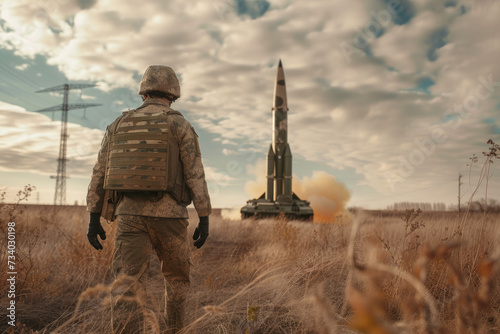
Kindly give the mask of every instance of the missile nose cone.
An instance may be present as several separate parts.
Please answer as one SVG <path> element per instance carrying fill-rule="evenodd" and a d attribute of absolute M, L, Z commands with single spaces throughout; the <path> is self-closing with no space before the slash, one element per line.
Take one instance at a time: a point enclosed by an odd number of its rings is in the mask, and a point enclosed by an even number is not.
<path fill-rule="evenodd" d="M 283 66 L 280 58 L 277 72 L 275 84 L 273 104 L 273 110 L 288 111 L 287 104 L 286 87 Z"/>

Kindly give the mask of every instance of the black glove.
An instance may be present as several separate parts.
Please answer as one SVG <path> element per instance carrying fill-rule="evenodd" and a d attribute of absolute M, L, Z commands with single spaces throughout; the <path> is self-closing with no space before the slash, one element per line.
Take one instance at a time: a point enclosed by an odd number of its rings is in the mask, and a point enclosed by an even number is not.
<path fill-rule="evenodd" d="M 209 217 L 207 216 L 202 216 L 204 217 L 199 217 L 200 220 L 198 226 L 195 230 L 193 236 L 193 240 L 195 240 L 194 244 L 198 249 L 202 247 L 204 244 L 206 240 L 209 235 Z"/>
<path fill-rule="evenodd" d="M 103 249 L 103 247 L 98 240 L 97 235 L 99 235 L 102 240 L 106 240 L 106 234 L 100 223 L 100 213 L 90 213 L 90 218 L 88 231 L 87 236 L 90 243 L 94 248 L 98 250 Z"/>

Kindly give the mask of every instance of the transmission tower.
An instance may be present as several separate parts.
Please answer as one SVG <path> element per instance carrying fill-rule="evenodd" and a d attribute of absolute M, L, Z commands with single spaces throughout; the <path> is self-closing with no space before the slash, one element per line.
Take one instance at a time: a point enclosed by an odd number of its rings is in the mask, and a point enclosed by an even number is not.
<path fill-rule="evenodd" d="M 54 199 L 54 205 L 64 205 L 66 202 L 66 179 L 69 178 L 66 174 L 67 160 L 67 142 L 68 134 L 67 130 L 68 112 L 70 110 L 99 106 L 102 104 L 87 104 L 83 103 L 77 104 L 68 104 L 69 91 L 72 89 L 81 89 L 95 87 L 95 84 L 65 84 L 45 89 L 35 92 L 37 93 L 61 91 L 64 91 L 63 104 L 35 111 L 37 112 L 62 111 L 61 122 L 60 142 L 57 172 L 57 176 L 50 176 L 56 179 L 56 183 Z"/>

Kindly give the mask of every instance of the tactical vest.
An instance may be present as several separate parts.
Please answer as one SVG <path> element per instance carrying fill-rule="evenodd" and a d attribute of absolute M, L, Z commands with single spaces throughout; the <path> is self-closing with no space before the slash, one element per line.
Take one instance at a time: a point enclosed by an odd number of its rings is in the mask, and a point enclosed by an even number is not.
<path fill-rule="evenodd" d="M 177 111 L 170 109 L 152 112 L 145 108 L 140 108 L 134 111 L 126 113 L 119 118 L 109 132 L 108 156 L 104 181 L 104 189 L 123 192 L 138 191 L 149 191 L 168 192 L 180 203 L 187 205 L 191 202 L 191 197 L 184 180 L 182 166 L 179 156 L 179 147 L 170 132 L 170 125 L 167 118 L 168 113 L 182 115 Z"/>

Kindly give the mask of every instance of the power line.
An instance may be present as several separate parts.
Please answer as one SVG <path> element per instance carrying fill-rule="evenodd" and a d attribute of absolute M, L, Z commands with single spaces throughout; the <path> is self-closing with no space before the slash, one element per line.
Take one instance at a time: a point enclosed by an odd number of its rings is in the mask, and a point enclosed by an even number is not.
<path fill-rule="evenodd" d="M 4 83 L 4 88 L 0 88 L 1 91 L 10 96 L 14 96 L 20 93 L 24 96 L 32 96 L 31 91 L 40 89 L 40 85 L 36 84 L 34 80 L 29 78 L 23 73 L 20 71 L 16 71 L 12 68 L 7 65 L 0 64 L 0 72 L 3 72 L 2 78 Z M 48 98 L 44 96 L 38 96 L 37 98 L 41 102 L 52 103 L 53 99 Z M 27 100 L 30 99 L 23 99 L 23 104 L 35 105 Z"/>

